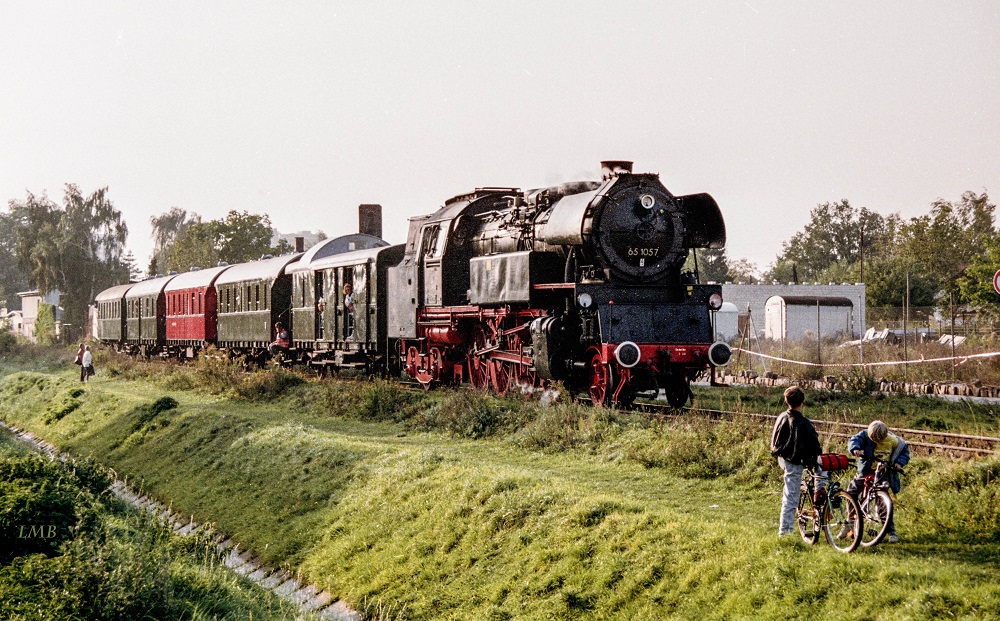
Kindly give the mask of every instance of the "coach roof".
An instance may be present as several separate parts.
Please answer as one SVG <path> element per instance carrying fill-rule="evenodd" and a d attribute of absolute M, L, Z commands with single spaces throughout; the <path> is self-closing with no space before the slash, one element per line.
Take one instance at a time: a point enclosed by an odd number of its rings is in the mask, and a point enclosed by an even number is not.
<path fill-rule="evenodd" d="M 114 300 L 119 300 L 124 297 L 125 293 L 136 283 L 130 283 L 126 284 L 120 285 L 104 290 L 98 294 L 95 299 L 96 302 L 104 302 Z"/>
<path fill-rule="evenodd" d="M 297 254 L 285 255 L 234 265 L 221 274 L 216 281 L 216 286 L 238 282 L 265 279 L 274 279 L 283 274 L 287 266 L 297 261 L 302 257 L 302 252 Z"/>
<path fill-rule="evenodd" d="M 127 292 L 124 297 L 127 299 L 133 299 L 148 295 L 159 294 L 164 288 L 169 281 L 176 276 L 173 275 L 159 277 L 153 278 L 134 284 Z"/>
<path fill-rule="evenodd" d="M 219 275 L 231 266 L 222 266 L 205 269 L 195 269 L 191 271 L 177 275 L 165 288 L 165 291 L 173 291 L 197 288 L 205 288 L 211 286 Z"/>

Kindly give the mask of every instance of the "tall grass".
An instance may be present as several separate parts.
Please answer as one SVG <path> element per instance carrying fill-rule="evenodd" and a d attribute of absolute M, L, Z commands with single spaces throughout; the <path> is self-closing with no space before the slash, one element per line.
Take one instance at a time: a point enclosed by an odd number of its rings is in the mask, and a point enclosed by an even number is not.
<path fill-rule="evenodd" d="M 295 607 L 267 593 L 249 588 L 249 584 L 225 569 L 220 554 L 205 537 L 179 538 L 150 516 L 132 511 L 107 493 L 110 480 L 104 470 L 89 463 L 63 463 L 5 448 L 0 453 L 0 536 L 3 540 L 0 556 L 0 599 L 4 619 L 83 619 L 131 621 L 137 619 L 288 619 L 299 614 Z M 0 448 L 13 440 L 0 438 Z"/>
<path fill-rule="evenodd" d="M 26 372 L 0 380 L 0 405 L 20 423 L 76 452 L 97 454 L 121 473 L 144 480 L 148 492 L 173 501 L 175 508 L 212 521 L 271 563 L 287 563 L 307 578 L 377 617 L 417 619 L 885 618 L 887 606 L 900 618 L 994 618 L 1000 615 L 1000 591 L 994 576 L 999 547 L 996 460 L 961 463 L 918 457 L 910 464 L 897 500 L 897 525 L 904 543 L 841 556 L 824 546 L 776 538 L 781 473 L 767 451 L 767 429 L 737 422 L 709 424 L 692 412 L 663 423 L 632 413 L 560 401 L 550 405 L 516 396 L 504 398 L 463 391 L 412 393 L 390 383 L 302 379 L 259 401 L 229 393 L 170 392 L 178 406 L 156 405 L 163 385 L 154 379 L 91 384 L 79 398 L 81 405 L 58 420 L 45 423 L 46 409 L 71 382 L 58 376 Z M 885 412 L 901 421 L 918 413 L 963 430 L 983 424 L 984 410 L 926 400 L 857 398 L 810 392 L 806 415 L 862 419 Z M 727 391 L 696 390 L 700 401 L 735 398 L 752 411 L 780 409 L 781 390 L 752 388 Z M 142 442 L 123 441 L 142 433 Z"/>

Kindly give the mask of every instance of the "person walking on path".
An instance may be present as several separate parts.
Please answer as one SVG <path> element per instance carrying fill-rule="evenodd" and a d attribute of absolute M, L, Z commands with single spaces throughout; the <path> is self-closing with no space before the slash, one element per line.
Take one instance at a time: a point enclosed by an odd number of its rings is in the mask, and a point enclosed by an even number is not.
<path fill-rule="evenodd" d="M 796 511 L 799 502 L 801 481 L 804 467 L 817 465 L 822 450 L 816 430 L 810 420 L 803 415 L 801 410 L 805 398 L 804 391 L 798 386 L 792 386 L 785 390 L 784 396 L 788 409 L 778 417 L 771 435 L 771 454 L 778 458 L 778 462 L 784 472 L 784 481 L 779 528 L 779 537 L 795 532 L 796 522 Z M 823 500 L 826 492 L 826 482 L 825 471 L 818 471 L 820 478 L 816 492 L 816 502 Z"/>
<path fill-rule="evenodd" d="M 95 373 L 93 362 L 93 356 L 90 350 L 90 346 L 86 346 L 83 354 L 81 360 L 82 365 L 81 370 L 81 379 L 83 383 L 88 383 L 90 377 L 92 377 Z"/>
<path fill-rule="evenodd" d="M 74 360 L 74 364 L 80 366 L 80 382 L 86 382 L 86 368 L 83 364 L 83 356 L 85 352 L 85 344 L 81 343 L 77 352 Z"/>

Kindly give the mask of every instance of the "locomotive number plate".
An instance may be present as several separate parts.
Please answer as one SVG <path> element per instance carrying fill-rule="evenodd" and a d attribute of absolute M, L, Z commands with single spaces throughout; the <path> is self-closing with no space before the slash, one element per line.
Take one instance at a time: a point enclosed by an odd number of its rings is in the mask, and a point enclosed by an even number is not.
<path fill-rule="evenodd" d="M 659 247 L 630 247 L 628 249 L 628 257 L 645 258 L 654 258 L 658 257 L 660 249 Z"/>

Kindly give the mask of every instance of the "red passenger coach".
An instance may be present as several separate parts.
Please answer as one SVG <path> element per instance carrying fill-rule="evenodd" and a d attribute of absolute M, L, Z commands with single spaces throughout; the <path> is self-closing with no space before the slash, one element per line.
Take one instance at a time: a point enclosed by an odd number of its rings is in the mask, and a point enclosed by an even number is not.
<path fill-rule="evenodd" d="M 164 290 L 166 301 L 166 335 L 167 353 L 171 356 L 186 358 L 194 357 L 198 349 L 215 342 L 217 338 L 217 296 L 214 284 L 218 276 L 230 266 L 220 266 L 213 268 L 200 270 L 196 268 L 186 273 L 178 275 L 170 281 Z"/>

